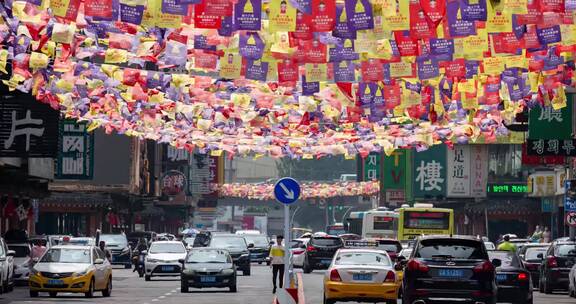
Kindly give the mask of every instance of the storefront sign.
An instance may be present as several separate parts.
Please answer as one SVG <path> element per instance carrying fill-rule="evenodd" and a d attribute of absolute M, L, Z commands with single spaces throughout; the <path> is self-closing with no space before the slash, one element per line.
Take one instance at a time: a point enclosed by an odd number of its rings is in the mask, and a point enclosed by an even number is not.
<path fill-rule="evenodd" d="M 384 156 L 382 172 L 383 178 L 381 181 L 381 198 L 380 202 L 381 206 L 390 207 L 400 206 L 402 204 L 411 199 L 412 192 L 411 167 L 411 161 L 409 161 L 413 152 L 411 150 L 403 149 L 398 149 L 388 156 Z"/>
<path fill-rule="evenodd" d="M 556 111 L 552 106 L 536 107 L 530 110 L 529 123 L 529 131 L 528 138 L 533 140 L 542 139 L 572 139 L 572 103 L 573 95 L 568 93 L 567 98 L 567 106 Z"/>
<path fill-rule="evenodd" d="M 380 165 L 381 157 L 380 153 L 376 152 L 371 152 L 366 158 L 362 160 L 362 181 L 372 181 L 380 179 Z"/>
<path fill-rule="evenodd" d="M 164 174 L 161 181 L 161 189 L 163 194 L 170 196 L 175 196 L 182 193 L 185 189 L 186 184 L 186 177 L 181 171 L 172 170 Z"/>
<path fill-rule="evenodd" d="M 542 198 L 541 203 L 541 211 L 544 212 L 553 212 L 554 206 L 553 200 L 549 198 Z"/>
<path fill-rule="evenodd" d="M 576 139 L 536 139 L 532 140 L 527 140 L 527 154 L 537 156 L 576 156 Z"/>
<path fill-rule="evenodd" d="M 565 186 L 566 192 L 564 198 L 564 208 L 565 212 L 574 211 L 576 211 L 576 180 L 566 180 L 565 182 Z"/>
<path fill-rule="evenodd" d="M 557 190 L 556 187 L 556 181 L 557 179 L 556 174 L 553 170 L 552 172 L 539 172 L 531 174 L 528 178 L 527 188 L 528 196 L 533 197 L 539 197 L 554 196 Z"/>
<path fill-rule="evenodd" d="M 440 145 L 431 147 L 427 150 L 420 152 L 415 152 L 414 157 L 414 170 L 413 174 L 414 178 L 414 198 L 423 198 L 441 196 L 446 196 L 446 166 L 446 145 Z"/>
<path fill-rule="evenodd" d="M 87 124 L 84 122 L 77 122 L 74 120 L 62 120 L 60 123 L 60 138 L 58 150 L 57 169 L 56 178 L 62 180 L 66 179 L 83 180 L 92 179 L 93 175 L 94 157 L 94 133 L 87 133 Z"/>
<path fill-rule="evenodd" d="M 470 193 L 471 197 L 480 198 L 487 196 L 488 167 L 488 146 L 484 145 L 470 145 L 471 157 L 471 172 L 470 176 L 471 188 Z"/>
<path fill-rule="evenodd" d="M 486 197 L 487 170 L 488 166 L 487 162 L 488 152 L 487 146 L 483 145 L 459 145 L 447 150 L 447 197 Z"/>
<path fill-rule="evenodd" d="M 58 128 L 59 112 L 54 110 L 49 106 L 36 101 L 30 95 L 21 93 L 4 94 L 0 99 L 0 157 L 55 157 L 58 146 Z"/>
<path fill-rule="evenodd" d="M 489 196 L 501 196 L 518 195 L 522 196 L 528 193 L 528 186 L 525 184 L 502 183 L 494 183 L 492 184 L 488 184 L 487 188 L 487 192 Z"/>
<path fill-rule="evenodd" d="M 211 193 L 210 186 L 210 175 L 209 156 L 205 154 L 193 153 L 190 158 L 189 163 L 189 179 L 188 190 L 190 194 L 207 194 Z"/>
<path fill-rule="evenodd" d="M 400 206 L 402 204 L 406 202 L 405 193 L 406 192 L 402 189 L 398 189 L 396 190 L 392 189 L 388 189 L 385 193 L 386 193 L 386 202 L 387 202 L 389 206 L 394 207 Z"/>

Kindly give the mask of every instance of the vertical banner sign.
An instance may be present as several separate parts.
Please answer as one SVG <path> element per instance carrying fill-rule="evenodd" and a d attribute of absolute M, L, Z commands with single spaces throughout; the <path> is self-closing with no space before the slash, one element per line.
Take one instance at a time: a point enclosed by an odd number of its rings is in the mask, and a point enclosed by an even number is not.
<path fill-rule="evenodd" d="M 409 171 L 407 167 L 410 151 L 403 149 L 397 149 L 389 156 L 385 156 L 383 162 L 382 170 L 383 178 L 381 183 L 381 187 L 384 200 L 384 206 L 393 207 L 398 206 L 406 202 L 409 197 L 409 192 L 407 181 L 409 178 Z"/>
<path fill-rule="evenodd" d="M 471 164 L 471 172 L 470 176 L 471 186 L 470 193 L 471 197 L 482 198 L 487 196 L 488 168 L 488 145 L 471 145 L 470 148 L 471 158 L 470 156 Z"/>
<path fill-rule="evenodd" d="M 364 160 L 363 158 L 362 175 L 363 181 L 372 181 L 380 179 L 380 170 L 381 154 L 377 152 L 371 152 Z"/>
<path fill-rule="evenodd" d="M 210 183 L 210 165 L 209 156 L 205 154 L 193 153 L 190 158 L 189 163 L 189 176 L 188 180 L 189 182 L 188 186 L 190 194 L 211 194 Z"/>
<path fill-rule="evenodd" d="M 428 150 L 414 153 L 413 173 L 414 179 L 414 198 L 426 198 L 446 195 L 446 146 L 444 145 L 431 146 Z"/>
<path fill-rule="evenodd" d="M 71 179 L 78 180 L 88 180 L 93 178 L 94 152 L 94 134 L 87 132 L 87 122 L 77 122 L 74 120 L 62 120 L 60 123 L 60 136 L 58 152 L 56 179 L 67 180 Z"/>
<path fill-rule="evenodd" d="M 210 156 L 209 159 L 209 178 L 210 184 L 219 185 L 223 184 L 224 174 L 224 158 L 221 156 Z M 216 191 L 212 191 L 211 195 L 217 196 L 218 192 Z"/>
<path fill-rule="evenodd" d="M 470 197 L 470 146 L 466 145 L 462 146 L 456 146 L 452 149 L 447 149 L 447 197 Z"/>

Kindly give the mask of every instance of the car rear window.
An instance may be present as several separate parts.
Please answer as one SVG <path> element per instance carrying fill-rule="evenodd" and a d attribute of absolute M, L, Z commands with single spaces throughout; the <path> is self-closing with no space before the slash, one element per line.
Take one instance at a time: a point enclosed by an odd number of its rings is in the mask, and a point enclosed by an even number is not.
<path fill-rule="evenodd" d="M 501 266 L 499 267 L 520 267 L 520 263 L 517 257 L 514 253 L 506 252 L 498 252 L 492 251 L 488 253 L 490 260 L 497 259 L 501 260 Z"/>
<path fill-rule="evenodd" d="M 313 245 L 322 246 L 341 246 L 342 244 L 342 242 L 340 238 L 314 238 L 310 241 Z"/>
<path fill-rule="evenodd" d="M 556 256 L 576 256 L 576 245 L 574 244 L 566 244 L 564 245 L 559 245 L 556 249 Z"/>
<path fill-rule="evenodd" d="M 378 245 L 378 249 L 387 251 L 388 252 L 399 252 L 403 249 L 402 248 L 400 245 L 394 244 L 384 244 L 381 243 Z"/>
<path fill-rule="evenodd" d="M 542 259 L 538 257 L 539 254 L 543 254 L 541 255 L 544 256 L 546 255 L 547 248 L 543 247 L 540 248 L 537 247 L 533 248 L 527 248 L 525 254 L 524 259 L 527 260 L 537 260 Z"/>
<path fill-rule="evenodd" d="M 415 257 L 428 259 L 441 258 L 464 259 L 487 259 L 487 255 L 482 245 L 482 242 L 478 241 L 462 239 L 429 239 L 421 241 L 415 254 Z"/>
<path fill-rule="evenodd" d="M 335 265 L 369 265 L 390 266 L 391 264 L 390 258 L 386 254 L 374 252 L 340 252 L 335 260 Z"/>

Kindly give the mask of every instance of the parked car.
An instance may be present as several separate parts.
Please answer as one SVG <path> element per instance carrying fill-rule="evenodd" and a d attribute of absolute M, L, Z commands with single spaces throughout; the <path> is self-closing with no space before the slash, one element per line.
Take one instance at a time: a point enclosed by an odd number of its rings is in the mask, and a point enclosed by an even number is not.
<path fill-rule="evenodd" d="M 230 254 L 237 268 L 242 271 L 243 276 L 251 276 L 251 266 L 250 253 L 249 249 L 254 247 L 252 245 L 250 246 L 242 235 L 224 234 L 216 234 L 211 237 L 210 242 L 208 247 L 215 248 L 226 249 Z"/>
<path fill-rule="evenodd" d="M 304 264 L 306 249 L 309 239 L 303 238 L 305 239 L 298 239 L 292 240 L 290 248 L 293 267 L 298 268 L 302 268 Z"/>
<path fill-rule="evenodd" d="M 532 281 L 535 287 L 539 287 L 540 272 L 540 268 L 544 257 L 550 245 L 549 243 L 534 243 L 526 245 L 519 250 L 517 252 L 520 258 L 528 271 L 530 272 Z"/>
<path fill-rule="evenodd" d="M 14 258 L 15 252 L 9 249 L 4 239 L 0 237 L 0 293 L 6 293 L 12 291 L 14 283 L 13 279 L 14 267 Z"/>
<path fill-rule="evenodd" d="M 251 262 L 256 262 L 259 264 L 266 262 L 270 251 L 270 239 L 265 235 L 257 234 L 259 235 L 253 234 L 241 234 L 245 239 L 248 245 L 253 244 L 252 248 L 249 249 Z"/>
<path fill-rule="evenodd" d="M 155 241 L 150 246 L 145 261 L 145 281 L 150 281 L 152 277 L 159 276 L 179 276 L 181 273 L 181 265 L 180 260 L 186 257 L 187 252 L 182 242 L 178 241 Z"/>
<path fill-rule="evenodd" d="M 569 274 L 572 267 L 576 262 L 576 242 L 566 241 L 568 242 L 554 242 L 548 249 L 545 255 L 545 258 L 540 268 L 540 272 L 539 289 L 541 293 L 550 294 L 554 290 L 568 290 L 569 284 Z"/>
<path fill-rule="evenodd" d="M 339 301 L 372 302 L 378 302 L 395 303 L 398 296 L 398 292 L 400 284 L 396 277 L 394 264 L 389 257 L 386 251 L 382 250 L 352 248 L 354 249 L 339 249 L 326 273 L 324 279 L 324 304 L 333 304 Z"/>
<path fill-rule="evenodd" d="M 101 234 L 99 240 L 105 242 L 106 248 L 110 250 L 112 258 L 111 262 L 113 266 L 114 265 L 123 265 L 126 269 L 130 269 L 132 266 L 132 249 L 129 244 L 127 238 L 124 234 Z"/>
<path fill-rule="evenodd" d="M 524 303 L 529 304 L 533 303 L 532 286 L 531 277 L 529 271 L 526 269 L 521 260 L 516 253 L 505 251 L 488 251 L 489 258 L 493 260 L 497 259 L 501 261 L 501 265 L 496 268 L 496 281 L 498 289 L 498 302 L 517 303 Z"/>
<path fill-rule="evenodd" d="M 15 284 L 24 285 L 28 285 L 29 276 L 30 272 L 31 260 L 31 247 L 29 243 L 17 243 L 13 244 L 8 244 L 8 249 L 14 251 L 14 263 L 13 270 L 14 268 L 13 279 Z"/>
<path fill-rule="evenodd" d="M 471 303 L 481 303 L 492 304 L 496 303 L 497 291 L 495 276 L 495 268 L 500 266 L 501 261 L 497 260 L 490 261 L 487 251 L 482 240 L 474 237 L 466 236 L 432 236 L 420 236 L 416 241 L 412 254 L 404 269 L 402 303 L 427 303 L 437 299 L 444 299 L 446 303 L 462 302 Z"/>
<path fill-rule="evenodd" d="M 327 269 L 330 265 L 335 254 L 338 250 L 344 246 L 342 239 L 338 237 L 320 234 L 321 235 L 316 234 L 311 237 L 307 245 L 303 268 L 304 273 L 310 273 L 314 270 L 319 269 Z"/>
<path fill-rule="evenodd" d="M 112 290 L 112 267 L 101 250 L 95 246 L 61 245 L 48 249 L 41 259 L 31 269 L 31 273 L 29 283 L 29 293 L 31 297 L 38 297 L 40 292 L 48 292 L 51 297 L 56 297 L 58 292 L 75 293 L 84 293 L 85 297 L 89 298 L 93 297 L 95 291 L 101 291 L 104 297 L 110 297 Z"/>
<path fill-rule="evenodd" d="M 227 250 L 214 248 L 193 248 L 187 255 L 185 259 L 181 260 L 183 266 L 181 276 L 181 292 L 185 293 L 189 291 L 189 287 L 198 288 L 228 288 L 232 292 L 237 292 L 237 272 L 231 256 Z"/>

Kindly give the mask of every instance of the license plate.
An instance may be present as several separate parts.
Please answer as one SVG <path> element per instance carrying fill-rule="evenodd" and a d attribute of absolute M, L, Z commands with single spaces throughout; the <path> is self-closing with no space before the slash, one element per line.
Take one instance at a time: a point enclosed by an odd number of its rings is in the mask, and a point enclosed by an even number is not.
<path fill-rule="evenodd" d="M 202 276 L 200 279 L 201 282 L 206 283 L 212 283 L 216 282 L 216 277 L 212 276 Z"/>
<path fill-rule="evenodd" d="M 463 270 L 455 269 L 440 269 L 438 273 L 440 277 L 457 278 L 465 277 L 464 276 L 464 272 Z"/>
<path fill-rule="evenodd" d="M 320 262 L 324 265 L 330 265 L 331 264 L 331 260 L 323 260 Z"/>
<path fill-rule="evenodd" d="M 358 281 L 372 281 L 372 274 L 353 274 L 353 280 Z"/>
<path fill-rule="evenodd" d="M 162 271 L 168 272 L 169 271 L 174 271 L 174 266 L 162 266 Z"/>
<path fill-rule="evenodd" d="M 506 281 L 507 279 L 507 275 L 505 274 L 497 274 L 496 276 L 496 280 L 499 282 Z"/>
<path fill-rule="evenodd" d="M 59 280 L 51 279 L 52 280 L 48 280 L 48 284 L 51 285 L 61 285 L 63 284 L 63 280 Z"/>

